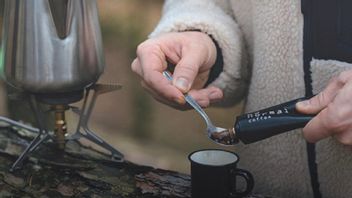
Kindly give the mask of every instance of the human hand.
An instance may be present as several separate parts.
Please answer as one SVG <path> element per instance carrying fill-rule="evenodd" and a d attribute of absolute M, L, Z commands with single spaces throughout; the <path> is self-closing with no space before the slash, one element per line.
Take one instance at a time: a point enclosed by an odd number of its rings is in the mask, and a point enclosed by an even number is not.
<path fill-rule="evenodd" d="M 345 145 L 352 145 L 352 75 L 352 70 L 343 72 L 337 77 L 331 80 L 330 82 L 324 90 L 314 97 L 308 100 L 296 104 L 297 111 L 307 114 L 318 114 L 303 128 L 303 133 L 306 140 L 313 143 L 333 135 L 338 141 Z"/>
<path fill-rule="evenodd" d="M 180 109 L 185 109 L 185 104 L 184 93 L 188 93 L 203 107 L 207 107 L 212 103 L 219 100 L 223 97 L 223 93 L 219 88 L 211 86 L 203 88 L 208 79 L 209 73 L 211 68 L 214 64 L 216 59 L 216 49 L 215 45 L 211 39 L 207 34 L 200 32 L 191 32 L 167 33 L 155 38 L 149 39 L 139 45 L 137 49 L 137 57 L 133 62 L 131 66 L 133 71 L 141 77 L 141 84 L 155 99 L 170 106 Z M 161 73 L 167 69 L 167 63 L 168 61 L 176 66 L 173 75 L 173 81 L 171 84 Z"/>

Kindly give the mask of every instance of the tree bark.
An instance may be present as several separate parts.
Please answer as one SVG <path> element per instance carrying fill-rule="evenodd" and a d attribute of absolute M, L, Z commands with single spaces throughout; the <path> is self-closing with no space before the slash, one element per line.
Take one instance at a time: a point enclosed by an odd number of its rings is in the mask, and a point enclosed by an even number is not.
<path fill-rule="evenodd" d="M 107 155 L 85 146 L 78 142 L 74 141 L 69 141 L 64 152 L 59 152 L 51 142 L 44 143 L 35 151 L 30 156 L 24 163 L 22 168 L 11 173 L 9 169 L 11 165 L 33 138 L 36 134 L 31 133 L 23 130 L 17 130 L 9 126 L 2 126 L 0 129 L 0 197 L 22 197 L 27 198 L 36 197 L 89 197 L 98 198 L 102 197 L 127 198 L 186 198 L 191 197 L 190 192 L 190 176 L 171 171 L 156 169 L 150 167 L 134 164 L 130 162 L 115 162 Z M 254 197 L 265 197 L 263 196 L 251 196 Z"/>

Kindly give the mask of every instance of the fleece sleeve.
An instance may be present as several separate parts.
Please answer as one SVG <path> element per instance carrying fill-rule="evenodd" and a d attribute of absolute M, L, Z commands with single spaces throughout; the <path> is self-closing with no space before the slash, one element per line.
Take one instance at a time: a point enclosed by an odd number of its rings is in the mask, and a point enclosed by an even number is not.
<path fill-rule="evenodd" d="M 224 64 L 222 72 L 220 74 L 210 85 L 216 86 L 223 90 L 225 99 L 218 104 L 224 106 L 231 105 L 241 100 L 246 93 L 249 82 L 247 58 L 241 31 L 238 25 L 232 15 L 230 6 L 228 0 L 166 0 L 165 3 L 161 20 L 155 29 L 150 35 L 151 38 L 155 37 L 161 34 L 169 32 L 178 32 L 197 29 L 211 36 L 217 43 L 221 50 Z"/>

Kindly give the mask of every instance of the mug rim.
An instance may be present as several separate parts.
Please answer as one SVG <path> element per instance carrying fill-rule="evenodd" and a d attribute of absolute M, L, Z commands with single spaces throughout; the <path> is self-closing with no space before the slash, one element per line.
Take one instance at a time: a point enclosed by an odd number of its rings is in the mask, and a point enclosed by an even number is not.
<path fill-rule="evenodd" d="M 236 165 L 239 161 L 240 160 L 239 156 L 235 153 L 231 151 L 220 149 L 198 149 L 200 150 L 196 150 L 192 152 L 188 155 L 188 160 L 192 163 L 196 163 L 194 164 L 200 165 L 212 167 L 221 167 L 228 166 L 233 164 Z M 193 160 L 191 158 L 192 155 L 198 152 L 202 152 L 203 151 L 220 151 L 230 153 L 236 156 L 237 158 L 238 159 L 234 162 L 229 163 L 221 165 L 217 165 L 207 164 L 200 163 Z"/>

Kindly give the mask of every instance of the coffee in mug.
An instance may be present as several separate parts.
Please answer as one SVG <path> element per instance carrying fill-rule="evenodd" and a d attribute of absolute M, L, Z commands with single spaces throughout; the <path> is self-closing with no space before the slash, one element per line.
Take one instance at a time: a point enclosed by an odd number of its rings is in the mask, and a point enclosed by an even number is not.
<path fill-rule="evenodd" d="M 206 150 L 201 150 L 193 152 L 189 155 L 189 159 L 191 163 L 191 188 L 192 198 L 225 198 L 242 197 L 248 195 L 252 191 L 254 184 L 253 176 L 248 171 L 241 169 L 236 168 L 239 161 L 239 157 L 234 153 L 229 151 L 213 149 L 208 149 Z M 236 187 L 236 178 L 241 177 L 246 181 L 246 188 L 240 192 Z"/>

